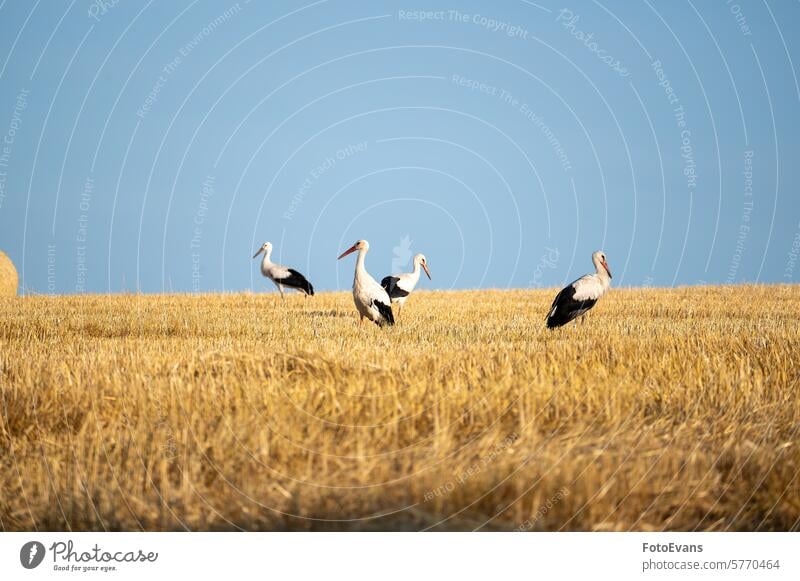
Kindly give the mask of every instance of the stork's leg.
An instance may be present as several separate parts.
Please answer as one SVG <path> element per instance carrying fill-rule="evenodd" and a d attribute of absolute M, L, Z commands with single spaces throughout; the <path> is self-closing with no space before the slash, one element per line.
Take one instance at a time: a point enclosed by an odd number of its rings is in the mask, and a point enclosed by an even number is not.
<path fill-rule="evenodd" d="M 282 285 L 279 284 L 278 286 L 281 296 L 282 300 L 285 299 L 284 289 Z"/>

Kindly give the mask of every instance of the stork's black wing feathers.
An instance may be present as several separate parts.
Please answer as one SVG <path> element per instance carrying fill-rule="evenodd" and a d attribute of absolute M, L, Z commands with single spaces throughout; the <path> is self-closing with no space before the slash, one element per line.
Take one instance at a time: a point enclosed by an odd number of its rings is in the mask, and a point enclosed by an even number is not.
<path fill-rule="evenodd" d="M 383 302 L 373 299 L 372 303 L 383 317 L 386 321 L 388 325 L 393 325 L 395 323 L 392 310 L 390 306 L 383 303 Z"/>
<path fill-rule="evenodd" d="M 278 283 L 284 286 L 300 290 L 308 295 L 314 296 L 314 290 L 312 284 L 299 272 L 293 269 L 288 268 L 289 276 L 277 280 Z"/>
<path fill-rule="evenodd" d="M 381 280 L 381 286 L 384 288 L 391 299 L 402 298 L 408 296 L 409 292 L 399 287 L 398 283 L 400 279 L 399 277 L 387 276 Z"/>
<path fill-rule="evenodd" d="M 577 290 L 574 284 L 570 284 L 559 292 L 554 300 L 547 318 L 547 327 L 551 329 L 565 325 L 590 309 L 595 305 L 596 299 L 575 300 L 574 296 Z"/>

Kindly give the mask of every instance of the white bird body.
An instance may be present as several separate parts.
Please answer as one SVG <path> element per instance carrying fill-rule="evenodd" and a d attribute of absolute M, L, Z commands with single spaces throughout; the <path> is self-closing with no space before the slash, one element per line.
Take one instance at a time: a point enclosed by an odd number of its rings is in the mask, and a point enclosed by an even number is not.
<path fill-rule="evenodd" d="M 599 299 L 609 290 L 612 277 L 603 251 L 597 251 L 591 256 L 596 269 L 596 273 L 584 275 L 562 289 L 554 300 L 547 318 L 547 328 L 559 327 L 583 315 L 594 306 Z"/>
<path fill-rule="evenodd" d="M 263 275 L 273 281 L 278 287 L 279 285 L 276 280 L 288 277 L 290 273 L 285 266 L 272 262 L 269 255 L 265 255 L 262 260 L 260 268 Z"/>
<path fill-rule="evenodd" d="M 297 271 L 280 264 L 275 263 L 271 261 L 272 246 L 271 242 L 267 242 L 255 253 L 254 258 L 263 253 L 264 255 L 261 262 L 260 268 L 262 275 L 271 280 L 276 286 L 280 292 L 282 297 L 284 296 L 284 288 L 294 289 L 307 295 L 314 295 L 313 287 L 307 279 Z"/>
<path fill-rule="evenodd" d="M 431 277 L 425 256 L 421 254 L 417 254 L 414 258 L 414 268 L 412 272 L 388 276 L 381 280 L 381 285 L 389 295 L 392 303 L 402 307 L 407 299 L 418 283 L 422 268 L 430 280 Z"/>
<path fill-rule="evenodd" d="M 364 240 L 360 240 L 349 249 L 340 255 L 340 259 L 357 250 L 358 254 L 355 270 L 353 285 L 353 291 L 354 303 L 362 321 L 365 318 L 381 326 L 394 324 L 394 319 L 391 309 L 391 300 L 384 288 L 367 272 L 365 265 L 365 257 L 370 245 Z"/>
<path fill-rule="evenodd" d="M 610 287 L 610 280 L 608 276 L 603 276 L 598 273 L 593 273 L 582 276 L 571 284 L 577 289 L 573 298 L 576 300 L 592 300 L 596 301 L 606 293 Z"/>

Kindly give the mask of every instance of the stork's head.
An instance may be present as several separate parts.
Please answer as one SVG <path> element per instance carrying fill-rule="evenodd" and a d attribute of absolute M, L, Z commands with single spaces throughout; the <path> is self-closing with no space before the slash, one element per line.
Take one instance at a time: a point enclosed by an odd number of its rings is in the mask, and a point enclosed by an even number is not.
<path fill-rule="evenodd" d="M 593 253 L 592 258 L 594 264 L 598 272 L 601 272 L 601 267 L 608 274 L 609 278 L 613 278 L 608 265 L 607 262 L 605 253 L 601 250 L 599 250 Z"/>
<path fill-rule="evenodd" d="M 253 258 L 255 258 L 258 256 L 263 252 L 268 256 L 271 254 L 272 250 L 272 246 L 271 242 L 265 242 L 258 250 L 254 255 Z"/>
<path fill-rule="evenodd" d="M 369 245 L 368 241 L 364 240 L 358 240 L 356 243 L 338 257 L 340 259 L 356 251 L 365 251 L 365 252 L 369 249 Z"/>
<path fill-rule="evenodd" d="M 414 258 L 414 265 L 420 265 L 424 270 L 428 278 L 431 279 L 431 276 L 427 264 L 426 257 L 422 254 L 417 254 Z"/>

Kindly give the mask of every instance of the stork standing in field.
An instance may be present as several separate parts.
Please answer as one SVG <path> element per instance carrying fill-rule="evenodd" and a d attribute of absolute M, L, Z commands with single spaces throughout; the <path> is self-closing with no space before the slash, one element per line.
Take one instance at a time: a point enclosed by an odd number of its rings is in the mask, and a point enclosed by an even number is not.
<path fill-rule="evenodd" d="M 387 276 L 382 279 L 381 284 L 388 294 L 392 303 L 398 305 L 398 309 L 401 310 L 405 302 L 418 283 L 420 276 L 420 269 L 422 268 L 430 281 L 431 276 L 427 266 L 426 257 L 422 254 L 416 254 L 413 260 L 414 267 L 413 272 L 396 275 Z"/>
<path fill-rule="evenodd" d="M 304 293 L 307 296 L 313 296 L 314 292 L 313 285 L 301 274 L 296 270 L 271 262 L 272 244 L 266 241 L 253 256 L 254 259 L 262 253 L 264 254 L 260 267 L 262 274 L 273 282 L 277 287 L 280 292 L 282 299 L 284 298 L 284 288 L 294 289 Z"/>
<path fill-rule="evenodd" d="M 359 313 L 361 322 L 366 318 L 380 326 L 395 324 L 391 306 L 391 301 L 388 294 L 367 271 L 365 267 L 365 257 L 369 249 L 369 243 L 365 240 L 359 240 L 337 258 L 340 259 L 358 250 L 353 286 L 353 294 L 355 305 Z"/>
<path fill-rule="evenodd" d="M 561 290 L 555 298 L 547 318 L 547 327 L 551 329 L 562 326 L 583 315 L 594 306 L 599 299 L 607 292 L 610 286 L 612 276 L 603 251 L 597 251 L 592 254 L 592 260 L 596 269 L 596 273 L 583 276 Z"/>

